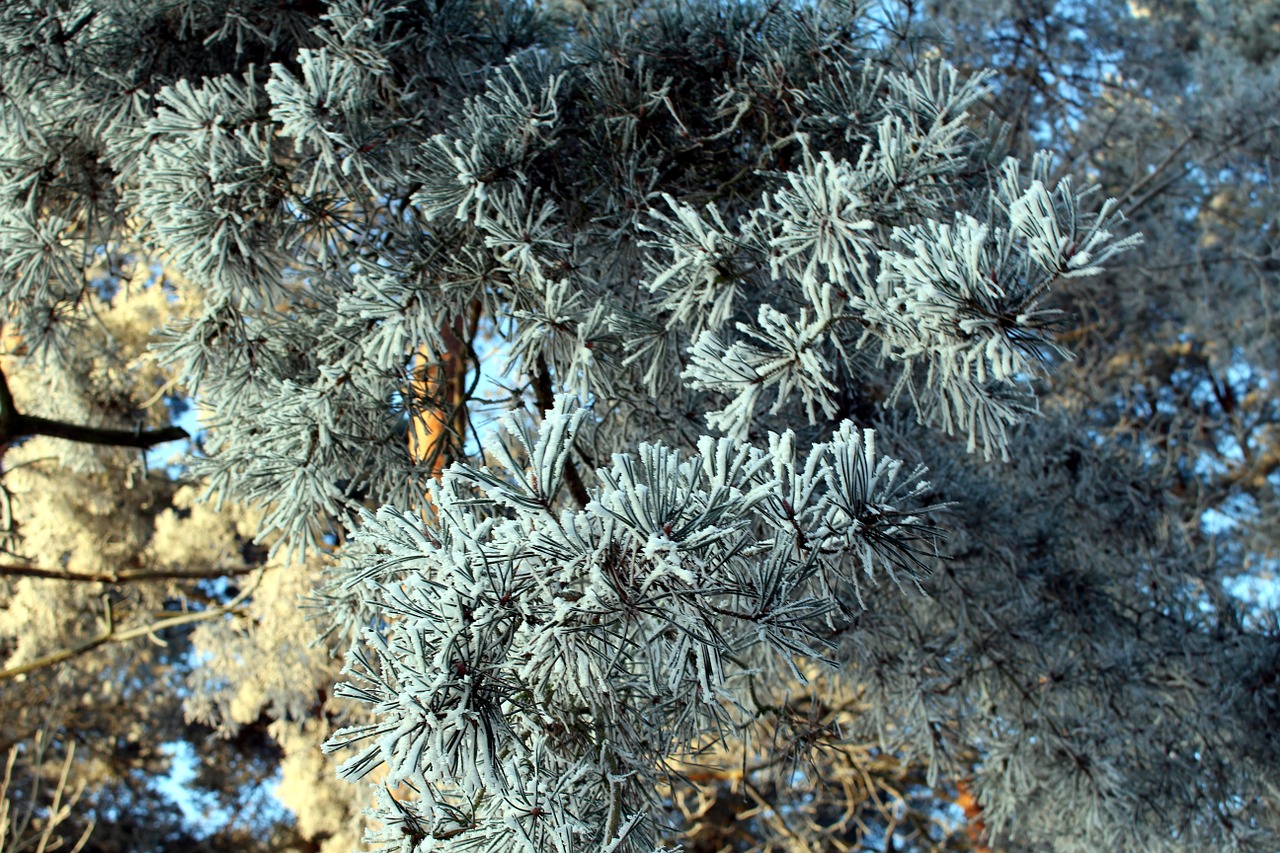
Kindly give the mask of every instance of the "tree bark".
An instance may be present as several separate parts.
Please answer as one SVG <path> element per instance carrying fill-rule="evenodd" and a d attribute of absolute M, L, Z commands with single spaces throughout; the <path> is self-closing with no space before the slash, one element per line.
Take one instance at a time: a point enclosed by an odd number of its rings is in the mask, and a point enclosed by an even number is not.
<path fill-rule="evenodd" d="M 441 326 L 440 335 L 444 351 L 434 355 L 425 344 L 419 347 L 412 360 L 408 395 L 411 417 L 408 438 L 408 450 L 413 462 L 430 465 L 432 478 L 438 479 L 445 468 L 458 456 L 468 427 L 467 388 L 468 356 L 478 327 L 479 307 L 477 302 L 470 311 Z"/>

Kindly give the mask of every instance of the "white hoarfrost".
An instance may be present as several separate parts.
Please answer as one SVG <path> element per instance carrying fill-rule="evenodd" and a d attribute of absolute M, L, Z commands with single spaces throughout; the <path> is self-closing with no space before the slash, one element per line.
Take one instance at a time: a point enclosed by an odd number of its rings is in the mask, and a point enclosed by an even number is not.
<path fill-rule="evenodd" d="M 739 721 L 741 680 L 761 655 L 818 655 L 830 608 L 856 608 L 863 583 L 909 582 L 931 545 L 922 468 L 907 474 L 900 461 L 876 453 L 873 432 L 844 424 L 831 438 L 797 459 L 793 434 L 770 435 L 768 451 L 724 439 L 703 438 L 693 457 L 659 445 L 644 445 L 597 472 L 601 488 L 585 509 L 557 509 L 572 441 L 591 414 L 561 396 L 534 436 L 514 414 L 501 418 L 506 435 L 488 439 L 489 467 L 453 466 L 432 493 L 436 523 L 387 507 L 365 516 L 356 537 L 377 549 L 351 582 L 373 584 L 382 617 L 353 650 L 339 694 L 369 705 L 377 722 L 342 730 L 327 748 L 356 747 L 341 774 L 356 780 L 385 763 L 388 784 L 410 783 L 422 798 L 402 807 L 407 831 L 422 840 L 514 838 L 529 852 L 611 849 L 626 833 L 651 833 L 655 775 L 670 753 L 688 748 L 697 733 Z"/>

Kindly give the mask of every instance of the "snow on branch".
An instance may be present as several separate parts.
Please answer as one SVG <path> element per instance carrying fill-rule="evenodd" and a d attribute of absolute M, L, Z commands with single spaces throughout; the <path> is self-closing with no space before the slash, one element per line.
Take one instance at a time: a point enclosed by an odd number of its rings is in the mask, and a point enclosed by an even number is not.
<path fill-rule="evenodd" d="M 351 583 L 375 583 L 384 619 L 352 650 L 340 694 L 369 705 L 376 721 L 340 731 L 327 748 L 357 748 L 340 772 L 355 780 L 386 763 L 391 784 L 410 781 L 421 793 L 410 818 L 423 838 L 465 837 L 476 842 L 513 831 L 527 850 L 598 850 L 626 832 L 652 832 L 649 808 L 662 762 L 685 738 L 739 720 L 741 678 L 760 654 L 819 656 L 832 608 L 873 607 L 862 586 L 885 575 L 900 585 L 923 571 L 936 531 L 927 524 L 923 468 L 903 477 L 901 461 L 876 454 L 873 431 L 844 426 L 799 458 L 794 434 L 772 435 L 768 451 L 725 439 L 704 438 L 692 457 L 660 445 L 644 445 L 598 472 L 595 497 L 584 509 L 564 509 L 558 495 L 572 441 L 591 414 L 560 395 L 534 435 L 512 414 L 501 419 L 506 436 L 488 438 L 489 466 L 454 465 L 433 492 L 435 522 L 388 507 L 364 515 L 355 538 L 373 550 L 356 574 Z M 641 707 L 659 709 L 667 722 L 633 715 Z M 624 822 L 615 814 L 620 801 L 629 812 Z M 529 819 L 536 802 L 542 819 Z"/>

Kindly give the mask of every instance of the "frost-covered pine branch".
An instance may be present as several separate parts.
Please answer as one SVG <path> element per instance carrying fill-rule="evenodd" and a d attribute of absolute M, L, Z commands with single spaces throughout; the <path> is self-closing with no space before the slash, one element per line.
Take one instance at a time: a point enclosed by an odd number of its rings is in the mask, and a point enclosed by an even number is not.
<path fill-rule="evenodd" d="M 904 475 L 901 461 L 876 455 L 873 431 L 858 432 L 847 421 L 832 438 L 798 458 L 794 434 L 771 435 L 768 450 L 705 437 L 692 457 L 660 445 L 644 445 L 598 472 L 599 490 L 585 509 L 561 509 L 558 500 L 575 436 L 590 413 L 561 396 L 534 435 L 512 414 L 487 444 L 491 467 L 454 466 L 432 492 L 436 524 L 388 507 L 365 515 L 355 538 L 377 551 L 352 563 L 352 585 L 377 578 L 382 627 L 368 629 L 350 657 L 341 694 L 373 706 L 377 722 L 340 731 L 328 747 L 360 747 L 340 771 L 355 780 L 386 764 L 389 784 L 411 783 L 423 796 L 405 816 L 420 839 L 512 844 L 529 851 L 553 850 L 652 849 L 660 835 L 656 813 L 671 758 L 692 753 L 704 734 L 752 725 L 741 687 L 761 655 L 778 657 L 801 679 L 793 659 L 823 655 L 832 609 L 846 613 L 861 607 L 863 584 L 911 581 L 933 550 L 922 468 Z"/>
<path fill-rule="evenodd" d="M 797 4 L 647 2 L 576 17 L 506 0 L 323 0 L 314 3 L 25 1 L 0 9 L 0 317 L 40 366 L 64 360 L 118 287 L 182 301 L 154 338 L 155 354 L 200 407 L 207 434 L 188 469 L 213 506 L 250 508 L 256 545 L 326 567 L 309 586 L 318 632 L 348 647 L 342 731 L 327 740 L 348 780 L 387 773 L 373 788 L 370 843 L 384 850 L 654 851 L 698 829 L 686 797 L 755 793 L 758 809 L 738 822 L 752 844 L 839 848 L 890 843 L 903 810 L 879 795 L 893 786 L 941 821 L 958 792 L 976 792 L 995 840 L 1072 849 L 1221 849 L 1274 842 L 1275 748 L 1264 732 L 1275 698 L 1271 637 L 1226 604 L 1223 563 L 1165 491 L 1193 491 L 1154 462 L 1204 439 L 1169 428 L 1157 446 L 1095 428 L 1123 394 L 1054 386 L 1071 353 L 1072 313 L 1138 241 L 1115 200 L 1066 174 L 1076 160 L 1003 144 L 1004 74 L 979 70 L 931 29 L 896 26 L 944 13 L 816 0 Z M 89 264 L 123 255 L 179 280 L 89 281 Z M 1184 394 L 1187 405 L 1237 405 L 1215 380 Z M 984 844 L 979 824 L 945 831 Z M 1150 403 L 1152 422 L 1176 402 L 1168 394 Z"/>

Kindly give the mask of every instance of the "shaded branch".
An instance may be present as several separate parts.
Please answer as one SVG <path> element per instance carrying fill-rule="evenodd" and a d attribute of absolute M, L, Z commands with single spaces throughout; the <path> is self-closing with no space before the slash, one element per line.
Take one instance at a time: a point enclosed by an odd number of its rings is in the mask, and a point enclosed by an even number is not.
<path fill-rule="evenodd" d="M 1183 150 L 1197 137 L 1193 131 L 1186 134 L 1182 140 L 1167 154 L 1163 160 L 1133 184 L 1119 197 L 1118 202 L 1122 206 L 1153 181 L 1163 174 Z M 1148 200 L 1144 197 L 1140 203 L 1144 203 Z"/>
<path fill-rule="evenodd" d="M 10 564 L 0 564 L 0 576 L 29 577 L 78 582 L 123 583 L 142 581 L 171 579 L 180 580 L 195 580 L 242 576 L 257 570 L 259 566 L 230 567 L 216 572 L 187 572 L 161 569 L 124 572 L 108 572 L 82 573 Z"/>
<path fill-rule="evenodd" d="M 89 444 L 147 449 L 158 444 L 190 438 L 190 434 L 182 427 L 172 426 L 156 430 L 125 430 L 100 428 L 70 424 L 38 417 L 19 415 L 17 419 L 5 425 L 10 428 L 0 432 L 0 442 L 8 442 L 21 437 L 39 435 Z"/>
<path fill-rule="evenodd" d="M 1183 168 L 1149 189 L 1125 208 L 1124 212 L 1129 217 L 1194 170 L 1196 163 L 1185 163 Z M 1224 155 L 1232 149 L 1248 142 L 1254 137 L 1265 132 L 1280 129 L 1280 125 L 1270 123 L 1236 134 L 1220 144 L 1217 148 L 1204 157 L 1205 161 L 1211 162 Z M 1196 134 L 1190 133 L 1159 165 L 1156 170 L 1126 191 L 1124 198 L 1126 202 L 1141 187 L 1160 174 L 1191 141 L 1196 138 Z"/>
<path fill-rule="evenodd" d="M 146 449 L 165 442 L 185 439 L 191 436 L 182 427 L 172 426 L 156 430 L 103 428 L 72 424 L 37 416 L 24 415 L 18 411 L 2 370 L 0 370 L 0 445 L 7 444 L 17 439 L 37 435 L 96 445 L 128 447 Z"/>

